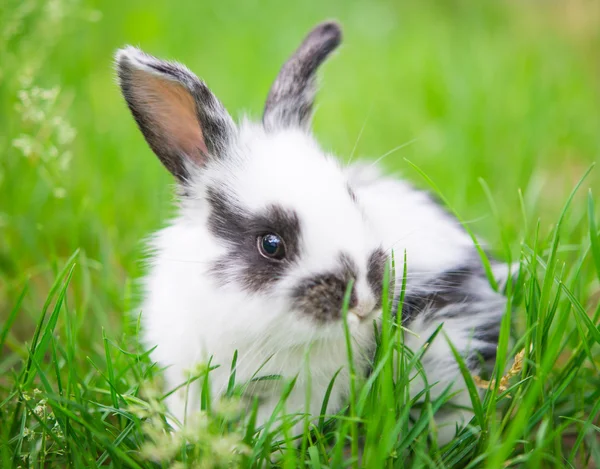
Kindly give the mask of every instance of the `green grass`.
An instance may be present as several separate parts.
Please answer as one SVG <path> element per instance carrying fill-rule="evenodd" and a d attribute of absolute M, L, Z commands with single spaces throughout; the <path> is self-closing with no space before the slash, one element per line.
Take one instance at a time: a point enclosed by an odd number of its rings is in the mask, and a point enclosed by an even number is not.
<path fill-rule="evenodd" d="M 101 2 L 6 0 L 0 14 L 0 467 L 177 467 L 269 467 L 269 460 L 282 467 L 495 468 L 595 467 L 600 461 L 600 238 L 600 167 L 584 173 L 600 158 L 600 81 L 597 52 L 600 48 L 600 12 L 597 3 L 584 1 L 512 2 L 441 1 L 409 2 L 203 2 Z M 366 382 L 357 376 L 348 408 L 338 416 L 325 416 L 296 440 L 289 430 L 293 417 L 275 416 L 268 431 L 256 432 L 251 417 L 248 426 L 241 424 L 235 405 L 239 389 L 233 376 L 226 403 L 204 395 L 205 418 L 187 434 L 164 436 L 161 397 L 156 390 L 159 374 L 137 342 L 138 325 L 127 312 L 136 311 L 136 280 L 143 271 L 143 237 L 163 224 L 173 210 L 170 177 L 146 147 L 118 93 L 111 68 L 113 50 L 126 43 L 136 44 L 157 55 L 179 59 L 204 78 L 235 116 L 244 110 L 257 117 L 277 68 L 315 22 L 335 16 L 345 27 L 345 46 L 325 67 L 314 130 L 324 146 L 348 160 L 351 154 L 375 158 L 403 145 L 382 160 L 383 167 L 427 188 L 430 181 L 471 230 L 487 239 L 498 257 L 521 263 L 521 276 L 507 291 L 511 306 L 503 325 L 494 381 L 481 401 L 474 399 L 475 419 L 452 443 L 440 448 L 435 441 L 432 416 L 449 396 L 433 400 L 426 394 L 412 416 L 407 378 L 418 369 L 421 351 L 402 348 L 402 335 L 387 310 L 372 374 Z M 521 370 L 502 387 L 500 378 L 518 351 L 525 351 Z"/>

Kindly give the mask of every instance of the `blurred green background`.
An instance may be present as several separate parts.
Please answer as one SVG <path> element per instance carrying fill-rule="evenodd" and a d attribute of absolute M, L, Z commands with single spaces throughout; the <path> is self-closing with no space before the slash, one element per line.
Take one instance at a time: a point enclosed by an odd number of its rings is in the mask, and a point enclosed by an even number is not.
<path fill-rule="evenodd" d="M 0 16 L 0 320 L 13 305 L 27 279 L 30 287 L 7 344 L 15 352 L 29 336 L 57 269 L 79 247 L 81 253 L 70 291 L 70 308 L 81 335 L 80 348 L 102 348 L 100 338 L 89 334 L 101 326 L 118 333 L 127 319 L 123 313 L 135 307 L 135 279 L 142 273 L 143 237 L 164 224 L 172 212 L 172 179 L 149 150 L 119 94 L 111 63 L 116 48 L 132 43 L 155 55 L 183 62 L 207 82 L 235 118 L 245 113 L 259 118 L 267 91 L 280 66 L 312 26 L 325 19 L 336 18 L 344 25 L 344 46 L 323 68 L 314 128 L 323 146 L 347 160 L 354 151 L 356 156 L 374 159 L 406 143 L 381 161 L 387 171 L 398 171 L 421 187 L 424 182 L 404 158 L 421 167 L 438 185 L 454 207 L 502 258 L 518 251 L 521 238 L 535 229 L 539 217 L 542 238 L 548 234 L 570 190 L 592 162 L 600 159 L 600 10 L 598 1 L 346 1 L 209 1 L 151 2 L 145 1 L 3 0 Z M 587 207 L 579 198 L 568 221 L 568 236 L 578 241 L 578 228 Z M 583 185 L 600 190 L 598 167 Z M 494 203 L 490 203 L 480 179 L 488 185 Z"/>

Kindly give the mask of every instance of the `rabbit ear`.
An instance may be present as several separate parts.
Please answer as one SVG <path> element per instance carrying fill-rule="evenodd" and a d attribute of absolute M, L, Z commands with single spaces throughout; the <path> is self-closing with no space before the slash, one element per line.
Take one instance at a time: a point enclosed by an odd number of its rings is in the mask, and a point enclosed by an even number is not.
<path fill-rule="evenodd" d="M 203 82 L 182 65 L 159 60 L 133 47 L 129 46 L 116 52 L 116 61 L 119 83 L 124 97 L 139 127 L 150 147 L 168 170 L 182 182 L 187 180 L 189 163 L 201 166 L 210 158 L 219 158 L 226 150 L 227 146 L 235 131 L 235 126 L 232 119 L 223 106 Z"/>
<path fill-rule="evenodd" d="M 315 80 L 315 72 L 321 64 L 341 42 L 341 30 L 339 25 L 334 22 L 326 22 L 317 26 L 309 33 L 300 46 L 283 66 L 272 86 L 267 99 L 263 116 L 263 123 L 267 130 L 297 126 L 305 128 L 309 125 L 316 91 Z"/>

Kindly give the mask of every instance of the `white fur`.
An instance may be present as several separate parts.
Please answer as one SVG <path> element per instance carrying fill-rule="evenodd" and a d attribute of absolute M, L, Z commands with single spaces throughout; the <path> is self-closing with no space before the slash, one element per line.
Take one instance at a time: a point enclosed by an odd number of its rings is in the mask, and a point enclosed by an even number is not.
<path fill-rule="evenodd" d="M 360 304 L 374 304 L 376 299 L 366 283 L 366 266 L 369 255 L 378 245 L 377 239 L 348 195 L 345 175 L 336 160 L 324 156 L 311 138 L 299 131 L 288 131 L 268 136 L 260 127 L 243 124 L 236 150 L 195 176 L 192 195 L 183 201 L 179 215 L 168 227 L 157 234 L 152 244 L 155 253 L 145 282 L 146 294 L 142 314 L 146 344 L 150 347 L 158 345 L 152 356 L 166 371 L 168 387 L 173 388 L 185 381 L 186 370 L 212 356 L 212 363 L 221 366 L 211 374 L 211 384 L 215 394 L 224 391 L 229 378 L 229 370 L 234 350 L 238 350 L 237 381 L 242 382 L 251 378 L 262 365 L 260 375 L 280 374 L 289 379 L 300 373 L 295 389 L 286 404 L 289 412 L 304 412 L 307 381 L 305 356 L 310 367 L 311 395 L 310 412 L 318 415 L 325 389 L 338 369 L 343 369 L 337 380 L 339 390 L 332 395 L 330 410 L 336 410 L 341 406 L 347 385 L 347 357 L 344 334 L 340 323 L 316 327 L 312 320 L 290 311 L 288 292 L 296 280 L 334 267 L 340 251 L 349 253 L 354 260 L 361 263 L 362 273 L 356 283 Z M 204 199 L 204 189 L 209 183 L 225 187 L 250 210 L 256 211 L 273 203 L 294 209 L 302 222 L 303 257 L 298 266 L 269 293 L 247 294 L 235 286 L 218 286 L 207 270 L 226 248 L 207 230 L 208 208 Z M 361 324 L 351 322 L 357 368 L 365 369 L 367 357 L 360 350 L 372 344 L 372 325 L 368 321 Z M 261 397 L 266 401 L 260 412 L 261 421 L 269 416 L 280 395 L 279 385 Z M 184 418 L 183 391 L 174 395 L 170 401 L 171 410 L 181 422 Z M 190 411 L 197 408 L 197 397 L 192 395 L 188 397 Z"/>
<path fill-rule="evenodd" d="M 423 277 L 454 267 L 473 249 L 471 240 L 452 218 L 444 213 L 429 197 L 398 180 L 381 177 L 371 165 L 344 168 L 332 157 L 323 153 L 311 137 L 304 132 L 291 130 L 268 134 L 260 127 L 245 122 L 241 125 L 237 142 L 228 154 L 192 174 L 191 193 L 183 199 L 177 217 L 152 240 L 153 255 L 145 282 L 145 298 L 142 308 L 145 344 L 156 348 L 151 356 L 165 371 L 168 390 L 186 382 L 187 371 L 212 356 L 212 363 L 221 366 L 210 374 L 212 391 L 217 394 L 226 390 L 233 353 L 238 350 L 237 382 L 248 380 L 261 368 L 260 375 L 280 374 L 286 378 L 299 377 L 287 404 L 287 412 L 308 412 L 318 415 L 326 388 L 336 371 L 341 370 L 329 403 L 328 412 L 339 410 L 348 391 L 348 372 L 345 340 L 341 321 L 323 326 L 291 310 L 288 294 L 296 279 L 333 268 L 340 251 L 349 253 L 360 269 L 357 283 L 359 304 L 367 308 L 376 301 L 366 282 L 366 266 L 370 253 L 379 246 L 392 250 L 400 261 L 407 250 L 408 278 Z M 227 247 L 207 229 L 208 209 L 204 190 L 209 185 L 217 185 L 236 197 L 248 210 L 257 211 L 273 203 L 296 210 L 302 224 L 303 255 L 297 266 L 268 293 L 248 294 L 234 285 L 220 286 L 207 270 Z M 450 383 L 458 377 L 457 367 L 442 336 L 429 348 L 431 382 Z M 350 321 L 357 371 L 366 371 L 367 352 L 373 344 L 372 322 Z M 445 329 L 460 351 L 466 351 L 469 343 L 469 331 L 479 323 L 474 317 L 470 325 L 459 319 L 447 322 Z M 281 387 L 274 385 L 254 388 L 262 397 L 258 424 L 264 423 L 279 400 Z M 407 336 L 409 347 L 418 348 L 438 324 L 414 322 L 409 327 L 420 337 Z M 185 418 L 185 392 L 183 388 L 169 398 L 170 410 L 181 423 Z M 188 414 L 198 409 L 199 398 L 196 386 L 192 386 L 187 397 Z M 347 192 L 348 180 L 357 194 L 359 207 L 352 201 Z M 305 409 L 305 397 L 310 386 L 310 407 Z M 397 269 L 396 285 L 402 284 L 401 269 Z"/>
<path fill-rule="evenodd" d="M 450 216 L 425 193 L 415 189 L 405 182 L 380 175 L 373 165 L 359 164 L 349 170 L 357 188 L 356 192 L 378 234 L 382 237 L 384 245 L 393 250 L 396 263 L 396 290 L 401 290 L 404 254 L 406 253 L 407 275 L 407 286 L 415 281 L 425 285 L 427 278 L 435 278 L 436 274 L 459 266 L 473 254 L 473 241 L 455 218 Z M 442 331 L 428 347 L 422 363 L 426 373 L 432 399 L 437 398 L 448 385 L 454 385 L 453 392 L 457 392 L 452 404 L 468 408 L 472 405 L 458 366 L 446 339 L 444 333 L 463 356 L 471 350 L 477 350 L 478 342 L 472 338 L 473 331 L 491 322 L 499 322 L 498 312 L 503 310 L 504 298 L 493 291 L 485 279 L 480 279 L 479 284 L 472 287 L 477 291 L 488 292 L 489 301 L 501 306 L 470 317 L 446 318 L 439 314 L 439 321 L 426 321 L 424 311 L 408 325 L 409 333 L 405 334 L 405 345 L 412 351 L 419 350 L 443 321 Z M 463 410 L 456 410 L 435 416 L 438 427 L 438 441 L 443 444 L 454 437 L 457 426 L 461 427 L 471 419 L 473 413 Z M 411 381 L 411 395 L 416 395 L 425 388 L 422 379 L 418 377 Z"/>

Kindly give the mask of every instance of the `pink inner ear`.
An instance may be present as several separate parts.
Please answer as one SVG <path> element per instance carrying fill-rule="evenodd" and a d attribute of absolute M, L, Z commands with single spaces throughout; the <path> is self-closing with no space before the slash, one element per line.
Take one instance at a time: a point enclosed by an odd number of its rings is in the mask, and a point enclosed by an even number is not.
<path fill-rule="evenodd" d="M 182 85 L 176 82 L 156 76 L 144 71 L 135 70 L 135 82 L 139 85 L 135 88 L 136 98 L 141 106 L 147 107 L 147 115 L 152 116 L 153 124 L 158 127 L 156 134 L 161 135 L 167 140 L 166 144 L 177 149 L 199 164 L 203 164 L 203 155 L 207 153 L 207 149 L 196 113 L 196 105 L 194 99 L 188 90 Z"/>

